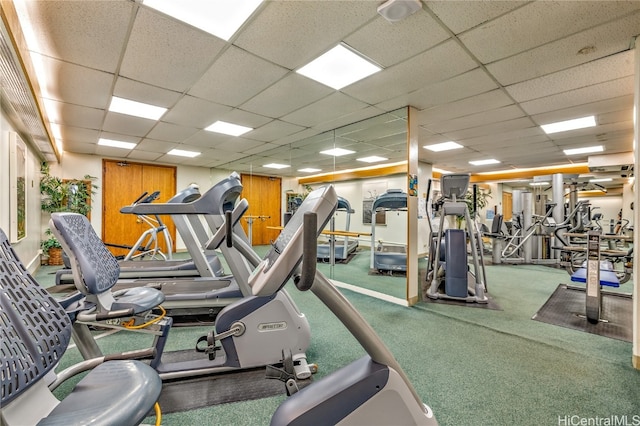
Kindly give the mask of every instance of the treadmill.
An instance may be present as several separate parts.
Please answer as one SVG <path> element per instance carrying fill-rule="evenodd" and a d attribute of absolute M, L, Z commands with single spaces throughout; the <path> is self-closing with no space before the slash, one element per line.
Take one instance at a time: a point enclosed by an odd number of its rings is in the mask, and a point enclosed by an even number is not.
<path fill-rule="evenodd" d="M 333 235 L 329 235 L 329 240 L 319 240 L 317 246 L 317 259 L 323 261 L 330 261 L 331 257 L 331 244 L 333 239 L 334 253 L 334 261 L 343 261 L 347 259 L 349 255 L 355 252 L 359 244 L 356 239 L 350 239 L 346 235 L 343 239 L 337 238 Z M 352 208 L 348 200 L 342 197 L 338 197 L 338 202 L 336 212 L 340 211 L 345 213 L 346 215 L 344 231 L 348 232 L 350 227 L 350 221 L 351 215 L 356 212 Z M 331 230 L 333 231 L 335 219 L 333 216 L 331 222 Z"/>
<path fill-rule="evenodd" d="M 396 244 L 380 241 L 376 244 L 375 236 L 376 224 L 376 214 L 378 210 L 392 211 L 405 210 L 407 207 L 407 194 L 400 189 L 390 189 L 375 199 L 372 205 L 371 224 L 371 259 L 370 266 L 371 270 L 381 272 L 385 271 L 392 272 L 406 272 L 407 268 L 407 249 L 406 244 Z"/>
<path fill-rule="evenodd" d="M 121 279 L 148 278 L 193 277 L 199 276 L 204 277 L 213 277 L 225 275 L 219 258 L 213 251 L 203 252 L 198 245 L 186 245 L 192 259 L 173 260 L 133 260 L 125 259 L 119 261 Z M 201 197 L 199 190 L 196 186 L 189 186 L 168 200 L 167 204 L 174 204 L 189 203 Z M 184 240 L 191 231 L 182 219 L 175 217 L 175 210 L 169 207 L 156 215 L 171 215 L 177 231 Z M 58 285 L 74 283 L 70 265 L 66 264 L 66 268 L 56 271 L 55 283 Z M 120 212 L 124 214 L 135 214 L 139 216 L 147 216 L 143 214 L 136 214 L 133 209 L 136 205 L 148 204 L 155 200 L 154 194 L 143 199 L 144 195 L 130 205 L 121 208 Z"/>

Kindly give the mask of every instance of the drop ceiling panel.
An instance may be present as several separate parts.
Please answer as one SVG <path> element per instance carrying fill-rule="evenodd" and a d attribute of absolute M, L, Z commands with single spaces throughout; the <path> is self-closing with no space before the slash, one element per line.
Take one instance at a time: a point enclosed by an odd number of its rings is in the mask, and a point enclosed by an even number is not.
<path fill-rule="evenodd" d="M 47 110 L 49 118 L 53 122 L 76 127 L 84 127 L 94 129 L 99 129 L 102 123 L 104 111 L 101 109 L 85 107 L 53 100 L 47 100 Z M 57 112 L 54 114 L 50 113 L 53 110 Z"/>
<path fill-rule="evenodd" d="M 231 111 L 231 107 L 213 103 L 208 101 L 190 96 L 183 96 L 175 106 L 162 117 L 162 121 L 184 126 L 188 126 L 202 129 L 208 126 L 217 120 L 219 116 Z"/>
<path fill-rule="evenodd" d="M 560 111 L 554 111 L 549 113 L 545 113 L 532 116 L 532 119 L 539 124 L 545 124 L 560 120 L 561 121 L 579 117 L 589 116 L 594 114 L 598 116 L 604 114 L 615 111 L 626 111 L 629 117 L 633 115 L 631 113 L 633 106 L 633 93 L 619 97 L 571 107 Z M 599 121 L 597 116 L 596 122 Z"/>
<path fill-rule="evenodd" d="M 418 125 L 425 125 L 453 119 L 480 112 L 486 109 L 493 109 L 512 104 L 513 100 L 502 90 L 493 90 L 486 92 L 453 102 L 428 108 L 423 110 L 418 113 Z"/>
<path fill-rule="evenodd" d="M 348 113 L 366 108 L 367 104 L 359 101 L 340 92 L 336 92 L 326 97 L 282 117 L 282 120 L 302 126 L 310 127 L 322 123 L 335 120 Z"/>
<path fill-rule="evenodd" d="M 632 37 L 638 33 L 639 12 L 635 12 L 624 18 L 607 23 L 550 43 L 535 48 L 487 65 L 487 69 L 494 75 L 501 84 L 507 85 L 542 76 L 612 55 L 629 49 Z"/>
<path fill-rule="evenodd" d="M 181 93 L 138 82 L 127 78 L 118 77 L 113 91 L 113 95 L 119 97 L 153 105 L 168 108 L 172 106 L 182 97 Z"/>
<path fill-rule="evenodd" d="M 191 95 L 225 105 L 237 105 L 241 104 L 277 81 L 290 71 L 285 68 L 281 67 L 234 46 L 230 46 L 213 64 L 194 85 L 189 91 Z M 234 86 L 234 90 L 227 89 Z"/>
<path fill-rule="evenodd" d="M 389 67 L 425 51 L 450 37 L 449 33 L 442 27 L 427 12 L 419 11 L 409 16 L 402 24 L 391 23 L 381 18 L 375 19 L 344 39 L 347 44 L 384 67 Z"/>
<path fill-rule="evenodd" d="M 269 117 L 278 118 L 297 110 L 333 93 L 332 89 L 328 87 L 297 74 L 289 74 L 281 80 L 276 83 L 254 97 L 247 102 L 241 105 L 242 109 Z"/>
<path fill-rule="evenodd" d="M 134 150 L 137 151 L 145 151 L 161 153 L 166 153 L 173 149 L 178 147 L 178 144 L 174 142 L 168 142 L 164 141 L 145 138 L 139 142 L 136 146 Z"/>
<path fill-rule="evenodd" d="M 585 2 L 563 1 L 544 1 L 542 2 L 532 2 L 500 17 L 487 24 L 475 28 L 461 35 L 460 39 L 480 61 L 486 64 L 556 40 L 623 16 L 640 8 L 640 2 L 607 2 L 593 1 Z"/>
<path fill-rule="evenodd" d="M 512 85 L 506 88 L 510 95 L 517 101 L 522 102 L 580 88 L 599 84 L 609 80 L 623 78 L 634 74 L 634 51 L 627 51 L 565 70 L 524 82 Z"/>
<path fill-rule="evenodd" d="M 126 156 L 127 160 L 128 159 L 139 161 L 155 161 L 164 155 L 157 152 L 145 151 L 135 149 L 129 152 Z M 123 156 L 118 156 L 121 157 Z"/>
<path fill-rule="evenodd" d="M 386 69 L 343 89 L 342 91 L 363 101 L 372 104 L 376 104 L 386 99 L 395 97 L 403 93 L 408 93 L 463 73 L 477 67 L 477 63 L 454 41 L 447 41 L 425 52 L 395 66 Z"/>
<path fill-rule="evenodd" d="M 182 142 L 195 134 L 198 131 L 192 127 L 182 126 L 164 122 L 158 122 L 146 136 L 149 138 L 159 140 L 173 142 Z"/>
<path fill-rule="evenodd" d="M 68 150 L 67 146 L 67 142 L 76 142 L 96 144 L 100 136 L 100 132 L 96 130 L 70 126 L 60 126 L 60 131 L 63 142 L 63 147 Z"/>
<path fill-rule="evenodd" d="M 456 141 L 463 141 L 461 140 L 483 136 L 492 135 L 515 130 L 523 130 L 534 126 L 533 122 L 528 118 L 525 117 L 491 124 L 457 131 L 447 132 L 446 135 Z"/>
<path fill-rule="evenodd" d="M 300 126 L 280 120 L 273 120 L 268 123 L 258 128 L 251 131 L 250 138 L 255 140 L 259 140 L 265 142 L 270 142 L 293 134 L 304 130 L 304 127 Z"/>
<path fill-rule="evenodd" d="M 129 25 L 133 11 L 137 6 L 131 2 L 86 2 L 64 1 L 46 1 L 34 2 L 28 1 L 24 3 L 28 8 L 35 35 L 40 40 L 40 49 L 35 49 L 40 53 L 69 62 L 76 64 L 82 64 L 87 67 L 112 73 L 116 71 L 126 38 Z"/>
<path fill-rule="evenodd" d="M 559 110 L 580 105 L 623 96 L 633 93 L 633 77 L 627 77 L 602 83 L 537 99 L 521 103 L 522 108 L 530 115 Z"/>
<path fill-rule="evenodd" d="M 135 20 L 120 70 L 121 75 L 135 80 L 181 92 L 186 91 L 210 65 L 213 59 L 224 47 L 224 41 L 202 31 L 183 24 L 141 6 Z"/>
<path fill-rule="evenodd" d="M 314 129 L 323 132 L 337 129 L 355 122 L 357 122 L 377 116 L 389 110 L 380 109 L 376 106 L 367 106 L 364 108 L 346 113 L 335 119 L 314 125 Z"/>
<path fill-rule="evenodd" d="M 522 6 L 526 4 L 526 1 L 473 1 L 465 2 L 463 7 L 455 2 L 449 1 L 430 1 L 427 2 L 427 7 L 432 10 L 443 23 L 456 34 L 485 23 Z"/>
<path fill-rule="evenodd" d="M 510 105 L 504 107 L 485 111 L 447 121 L 442 121 L 438 123 L 424 126 L 429 130 L 435 133 L 446 133 L 458 130 L 467 129 L 492 123 L 496 123 L 517 118 L 523 117 L 524 113 L 520 108 L 514 105 Z"/>
<path fill-rule="evenodd" d="M 108 104 L 111 98 L 110 94 L 113 81 L 113 75 L 108 73 L 103 72 L 42 56 L 38 55 L 41 59 L 47 74 L 47 85 L 43 88 L 45 93 L 52 99 L 72 104 L 98 108 L 105 108 Z"/>
<path fill-rule="evenodd" d="M 63 150 L 65 151 L 82 154 L 87 154 L 92 155 L 96 153 L 96 149 L 97 145 L 94 143 L 86 143 L 69 139 L 64 141 L 63 145 Z"/>
<path fill-rule="evenodd" d="M 232 152 L 243 153 L 260 146 L 262 146 L 263 142 L 248 139 L 240 138 L 232 138 L 215 146 L 219 149 Z"/>
<path fill-rule="evenodd" d="M 153 120 L 140 118 L 112 112 L 108 112 L 103 125 L 103 130 L 109 132 L 141 137 L 145 136 L 152 128 L 157 123 Z"/>
<path fill-rule="evenodd" d="M 235 44 L 245 50 L 291 70 L 297 69 L 334 46 L 356 28 L 373 19 L 378 19 L 376 3 L 365 1 L 325 1 L 321 2 L 313 1 L 285 1 L 283 2 L 268 2 L 260 14 L 252 20 L 250 25 L 236 37 Z"/>

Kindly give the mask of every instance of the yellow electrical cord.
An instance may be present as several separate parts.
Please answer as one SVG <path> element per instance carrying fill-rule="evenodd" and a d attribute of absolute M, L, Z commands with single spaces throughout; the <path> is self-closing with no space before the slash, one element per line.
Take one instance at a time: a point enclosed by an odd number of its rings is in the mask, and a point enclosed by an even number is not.
<path fill-rule="evenodd" d="M 161 425 L 162 415 L 159 403 L 156 402 L 154 406 L 155 416 L 156 414 L 156 419 L 155 426 L 159 426 Z"/>
<path fill-rule="evenodd" d="M 138 325 L 134 325 L 136 320 L 132 319 L 130 321 L 124 322 L 122 324 L 125 328 L 130 329 L 139 329 L 144 328 L 159 321 L 166 316 L 166 311 L 161 305 L 157 307 L 161 310 L 161 314 L 155 318 L 143 324 Z"/>

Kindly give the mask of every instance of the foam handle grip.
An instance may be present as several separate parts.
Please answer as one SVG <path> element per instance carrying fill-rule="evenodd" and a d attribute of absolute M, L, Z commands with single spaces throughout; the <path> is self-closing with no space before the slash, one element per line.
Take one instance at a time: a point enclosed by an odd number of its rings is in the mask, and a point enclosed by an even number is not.
<path fill-rule="evenodd" d="M 296 284 L 299 290 L 305 291 L 310 289 L 315 279 L 317 255 L 317 239 L 318 235 L 317 226 L 317 213 L 309 212 L 304 213 L 303 240 L 303 248 L 302 269 L 299 282 Z"/>
<path fill-rule="evenodd" d="M 233 228 L 232 211 L 229 210 L 225 212 L 225 216 L 226 238 L 226 244 L 229 248 L 233 246 Z"/>

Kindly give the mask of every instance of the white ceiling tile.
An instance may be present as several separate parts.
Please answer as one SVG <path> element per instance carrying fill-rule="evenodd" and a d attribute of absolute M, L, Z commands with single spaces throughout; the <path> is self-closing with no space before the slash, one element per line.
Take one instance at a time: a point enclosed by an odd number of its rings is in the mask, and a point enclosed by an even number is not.
<path fill-rule="evenodd" d="M 640 13 L 636 12 L 628 16 L 544 45 L 487 65 L 487 68 L 501 84 L 507 85 L 535 78 L 615 54 L 629 49 L 631 37 L 639 33 L 638 22 L 640 18 Z"/>
<path fill-rule="evenodd" d="M 136 151 L 146 151 L 162 153 L 166 153 L 178 146 L 178 144 L 174 142 L 169 142 L 147 138 L 145 138 L 138 143 L 135 148 Z"/>
<path fill-rule="evenodd" d="M 234 46 L 231 46 L 222 54 L 189 91 L 191 95 L 226 105 L 239 105 L 277 81 L 290 71 L 285 68 L 281 67 Z M 233 86 L 235 90 L 227 90 Z"/>
<path fill-rule="evenodd" d="M 243 154 L 250 150 L 263 145 L 262 141 L 257 141 L 238 137 L 236 138 L 230 139 L 221 143 L 216 145 L 214 148 L 224 150 L 230 152 L 234 152 Z"/>
<path fill-rule="evenodd" d="M 168 122 L 184 126 L 189 126 L 202 129 L 208 126 L 217 120 L 217 117 L 230 111 L 233 108 L 223 105 L 217 104 L 201 99 L 190 96 L 183 96 L 175 106 L 162 117 L 162 121 Z"/>
<path fill-rule="evenodd" d="M 333 89 L 316 82 L 297 74 L 290 74 L 279 81 L 245 103 L 241 105 L 242 109 L 268 117 L 279 118 L 287 114 L 312 103 L 332 93 Z"/>
<path fill-rule="evenodd" d="M 558 110 L 617 97 L 625 96 L 633 92 L 633 77 L 626 77 L 620 79 L 614 80 L 591 86 L 565 92 L 521 103 L 522 108 L 529 114 L 533 115 Z"/>
<path fill-rule="evenodd" d="M 225 44 L 222 40 L 204 32 L 183 24 L 146 8 L 140 8 L 136 17 L 127 48 L 121 65 L 120 74 L 131 79 L 181 92 L 187 90 L 211 64 L 212 60 L 221 50 Z"/>
<path fill-rule="evenodd" d="M 332 121 L 351 112 L 361 110 L 367 107 L 368 105 L 344 94 L 339 92 L 336 92 L 328 96 L 282 117 L 283 120 L 289 122 L 302 126 L 311 127 L 328 121 Z"/>
<path fill-rule="evenodd" d="M 96 144 L 98 140 L 100 133 L 98 130 L 65 125 L 60 127 L 60 131 L 63 142 L 63 144 L 67 142 L 72 142 L 91 143 Z"/>
<path fill-rule="evenodd" d="M 375 104 L 394 97 L 417 90 L 427 85 L 433 84 L 463 73 L 477 67 L 477 63 L 454 41 L 447 41 L 429 50 L 406 61 L 377 73 L 365 79 L 346 87 L 342 91 L 364 102 Z"/>
<path fill-rule="evenodd" d="M 172 91 L 142 83 L 126 78 L 118 77 L 113 91 L 113 95 L 119 97 L 153 105 L 167 108 L 172 106 L 182 97 L 182 93 Z"/>
<path fill-rule="evenodd" d="M 234 44 L 254 54 L 291 70 L 298 68 L 333 47 L 348 35 L 353 28 L 359 28 L 368 21 L 377 17 L 377 3 L 366 1 L 304 1 L 280 1 L 278 2 L 269 2 L 258 16 L 251 20 L 251 24 L 238 35 Z"/>
<path fill-rule="evenodd" d="M 374 117 L 383 113 L 386 111 L 373 106 L 368 106 L 366 107 L 345 113 L 339 117 L 316 125 L 313 128 L 321 132 L 322 132 L 340 128 L 344 126 Z"/>
<path fill-rule="evenodd" d="M 145 151 L 134 149 L 127 154 L 126 158 L 131 160 L 146 161 L 155 161 L 164 155 L 157 152 Z"/>
<path fill-rule="evenodd" d="M 479 126 L 518 118 L 524 116 L 523 111 L 518 107 L 514 105 L 510 105 L 492 110 L 488 110 L 478 113 L 462 117 L 447 121 L 442 121 L 436 124 L 424 125 L 425 128 L 435 133 L 445 133 Z"/>
<path fill-rule="evenodd" d="M 70 63 L 81 64 L 87 67 L 112 73 L 116 71 L 126 38 L 131 17 L 135 7 L 133 2 L 117 2 L 85 1 L 81 2 L 69 1 L 47 1 L 35 2 L 27 1 L 30 19 L 34 32 L 40 42 L 39 52 L 51 57 L 60 59 Z"/>
<path fill-rule="evenodd" d="M 522 102 L 592 85 L 598 84 L 610 80 L 634 75 L 634 51 L 627 51 L 550 74 L 506 87 L 506 89 L 516 101 Z"/>
<path fill-rule="evenodd" d="M 219 115 L 219 117 L 216 117 L 211 123 L 219 120 L 252 128 L 257 128 L 268 123 L 273 119 L 236 108 L 232 110 Z"/>
<path fill-rule="evenodd" d="M 497 89 L 456 101 L 435 106 L 421 110 L 418 114 L 418 125 L 424 125 L 449 120 L 479 112 L 485 109 L 493 109 L 513 104 L 513 100 L 502 90 Z"/>
<path fill-rule="evenodd" d="M 226 141 L 235 138 L 231 136 L 209 131 L 202 130 L 185 140 L 185 144 L 186 143 L 193 146 L 204 147 L 213 147 L 218 145 Z"/>
<path fill-rule="evenodd" d="M 112 147 L 96 145 L 95 154 L 106 157 L 124 158 L 131 153 L 131 150 L 123 149 Z M 158 154 L 153 154 L 156 156 Z"/>
<path fill-rule="evenodd" d="M 113 75 L 108 73 L 103 72 L 42 56 L 38 55 L 41 59 L 47 72 L 48 80 L 43 92 L 52 99 L 76 105 L 99 108 L 105 108 L 110 101 L 111 95 L 111 87 L 113 83 Z"/>
<path fill-rule="evenodd" d="M 156 123 L 156 121 L 113 112 L 107 112 L 103 127 L 104 131 L 142 137 L 148 133 Z"/>
<path fill-rule="evenodd" d="M 286 137 L 304 130 L 304 127 L 283 121 L 279 120 L 273 120 L 268 123 L 252 131 L 250 137 L 252 139 L 259 140 L 265 142 L 271 142 Z"/>
<path fill-rule="evenodd" d="M 600 116 L 607 113 L 621 111 L 625 111 L 632 115 L 633 103 L 633 94 L 629 94 L 620 97 L 589 103 L 551 112 L 534 115 L 531 118 L 538 124 L 544 124 L 592 115 Z"/>
<path fill-rule="evenodd" d="M 47 105 L 52 105 L 55 111 L 55 115 L 51 113 L 47 106 L 47 113 L 51 122 L 78 127 L 83 127 L 93 129 L 99 129 L 102 123 L 104 112 L 102 109 L 85 107 L 53 100 L 49 100 Z"/>
<path fill-rule="evenodd" d="M 182 126 L 164 122 L 158 122 L 146 136 L 151 139 L 153 139 L 171 142 L 181 142 L 195 134 L 198 131 L 192 127 Z"/>
<path fill-rule="evenodd" d="M 388 67 L 394 65 L 418 54 L 449 38 L 449 33 L 444 29 L 425 11 L 418 11 L 401 22 L 391 23 L 383 19 L 376 19 L 366 25 L 344 39 L 345 43 L 384 67 Z"/>
<path fill-rule="evenodd" d="M 63 143 L 63 150 L 70 152 L 84 154 L 88 154 L 92 155 L 96 153 L 96 149 L 97 145 L 94 143 L 87 143 L 69 140 L 65 140 Z"/>
<path fill-rule="evenodd" d="M 462 41 L 479 60 L 486 64 L 556 40 L 625 15 L 640 8 L 640 2 L 570 1 L 542 1 L 531 2 L 486 24 L 479 26 L 459 36 Z"/>
<path fill-rule="evenodd" d="M 456 34 L 484 23 L 500 16 L 527 3 L 527 1 L 467 1 L 463 2 L 443 1 L 437 1 L 427 0 L 426 3 L 428 8 L 432 10 L 444 24 Z"/>
<path fill-rule="evenodd" d="M 456 131 L 447 132 L 446 135 L 452 138 L 451 140 L 460 141 L 470 138 L 502 133 L 507 131 L 520 130 L 526 129 L 535 125 L 529 118 L 523 117 L 525 118 L 520 118 L 482 126 Z"/>

